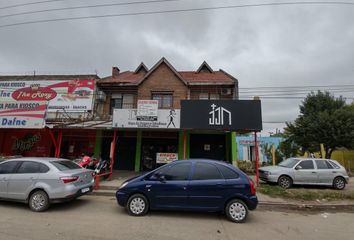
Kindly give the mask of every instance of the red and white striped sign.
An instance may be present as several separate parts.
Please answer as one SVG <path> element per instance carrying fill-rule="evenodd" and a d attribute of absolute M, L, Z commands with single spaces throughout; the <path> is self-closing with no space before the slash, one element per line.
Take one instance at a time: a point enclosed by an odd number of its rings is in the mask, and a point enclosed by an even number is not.
<path fill-rule="evenodd" d="M 26 102 L 22 101 L 20 102 L 0 102 L 0 128 L 25 128 L 29 129 L 34 128 L 44 128 L 45 124 L 45 116 L 46 112 L 47 104 L 46 102 Z"/>

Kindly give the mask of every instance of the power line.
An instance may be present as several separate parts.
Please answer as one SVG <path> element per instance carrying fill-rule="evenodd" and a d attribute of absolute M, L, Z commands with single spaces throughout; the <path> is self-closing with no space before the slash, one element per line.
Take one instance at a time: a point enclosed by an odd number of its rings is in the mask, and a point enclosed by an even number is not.
<path fill-rule="evenodd" d="M 6 9 L 19 7 L 31 5 L 35 5 L 40 4 L 53 2 L 66 1 L 64 0 L 46 0 L 44 1 L 39 1 L 27 3 L 19 4 L 11 5 L 3 7 L 0 7 L 0 11 L 2 9 Z"/>
<path fill-rule="evenodd" d="M 267 89 L 272 88 L 270 89 L 279 88 L 311 88 L 315 88 L 324 87 L 322 88 L 329 87 L 354 87 L 354 84 L 347 84 L 345 85 L 313 85 L 307 86 L 301 85 L 303 86 L 271 86 L 253 87 L 245 87 L 241 88 L 241 87 L 238 89 L 251 89 L 249 90 L 258 89 Z"/>
<path fill-rule="evenodd" d="M 290 2 L 274 3 L 253 4 L 235 5 L 212 7 L 203 7 L 199 8 L 179 9 L 167 10 L 151 11 L 139 12 L 125 13 L 111 14 L 99 15 L 76 17 L 71 17 L 48 19 L 37 20 L 31 21 L 27 21 L 9 24 L 0 25 L 0 28 L 10 27 L 15 26 L 26 25 L 40 23 L 54 22 L 76 20 L 104 18 L 117 17 L 132 16 L 149 15 L 171 13 L 191 12 L 200 11 L 204 11 L 226 9 L 244 8 L 255 7 L 275 6 L 296 5 L 348 5 L 354 6 L 354 2 L 346 2 L 324 1 L 314 1 L 310 2 Z"/>
<path fill-rule="evenodd" d="M 240 94 L 262 94 L 260 95 L 271 93 L 276 93 L 277 95 L 288 94 L 292 94 L 290 95 L 297 94 L 305 94 L 311 92 L 313 92 L 317 90 L 322 91 L 334 91 L 332 92 L 339 91 L 345 91 L 345 92 L 349 91 L 353 91 L 354 89 L 353 87 L 349 88 L 332 88 L 334 89 L 328 88 L 322 88 L 314 89 L 310 90 L 305 88 L 304 89 L 292 90 L 271 90 L 273 89 L 265 90 L 260 90 L 254 89 L 256 90 L 239 91 Z"/>
<path fill-rule="evenodd" d="M 164 2 L 168 2 L 185 1 L 183 0 L 152 0 L 150 1 L 141 1 L 117 3 L 105 4 L 90 5 L 84 6 L 69 7 L 57 8 L 48 9 L 32 11 L 23 12 L 11 14 L 4 15 L 0 15 L 0 18 L 3 18 L 15 16 L 32 14 L 37 13 L 51 12 L 55 11 L 74 10 L 78 9 L 95 8 L 105 7 L 120 6 L 134 5 L 143 4 L 159 3 Z"/>

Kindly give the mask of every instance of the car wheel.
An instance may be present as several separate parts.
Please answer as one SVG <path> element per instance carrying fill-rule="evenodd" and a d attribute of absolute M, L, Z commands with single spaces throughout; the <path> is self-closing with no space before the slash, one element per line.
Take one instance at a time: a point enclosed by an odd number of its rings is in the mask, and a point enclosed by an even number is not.
<path fill-rule="evenodd" d="M 129 214 L 133 216 L 141 216 L 145 215 L 148 211 L 149 207 L 149 204 L 147 199 L 144 195 L 140 194 L 135 194 L 129 198 L 128 202 L 126 207 Z"/>
<path fill-rule="evenodd" d="M 343 190 L 345 188 L 346 184 L 345 180 L 341 177 L 336 177 L 333 181 L 333 187 L 338 190 Z"/>
<path fill-rule="evenodd" d="M 41 212 L 47 210 L 49 206 L 50 205 L 48 196 L 44 191 L 40 190 L 38 190 L 31 194 L 30 198 L 29 199 L 29 206 L 31 210 L 37 212 Z"/>
<path fill-rule="evenodd" d="M 290 188 L 292 185 L 292 181 L 290 177 L 286 176 L 281 176 L 278 181 L 278 185 L 283 188 L 286 189 Z"/>
<path fill-rule="evenodd" d="M 225 210 L 226 215 L 229 220 L 237 223 L 241 223 L 244 222 L 247 217 L 248 213 L 248 208 L 244 202 L 240 200 L 236 199 L 234 199 L 229 202 L 226 207 Z"/>

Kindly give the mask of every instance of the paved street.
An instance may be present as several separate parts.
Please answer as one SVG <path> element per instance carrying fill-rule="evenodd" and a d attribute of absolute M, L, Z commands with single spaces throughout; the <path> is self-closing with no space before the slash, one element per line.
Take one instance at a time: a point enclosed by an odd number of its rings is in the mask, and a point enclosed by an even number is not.
<path fill-rule="evenodd" d="M 34 239 L 32 240 L 50 239 L 141 239 L 152 239 L 157 240 L 164 239 L 204 239 L 286 239 L 343 239 L 351 239 L 354 233 L 354 213 L 327 213 L 323 212 L 315 213 L 281 212 L 262 210 L 253 211 L 245 224 L 235 224 L 228 221 L 220 214 L 211 214 L 168 212 L 153 212 L 144 217 L 129 217 L 124 210 L 116 205 L 115 198 L 98 196 L 85 196 L 71 203 L 55 205 L 44 213 L 32 213 L 25 204 L 0 202 L 0 240 Z"/>

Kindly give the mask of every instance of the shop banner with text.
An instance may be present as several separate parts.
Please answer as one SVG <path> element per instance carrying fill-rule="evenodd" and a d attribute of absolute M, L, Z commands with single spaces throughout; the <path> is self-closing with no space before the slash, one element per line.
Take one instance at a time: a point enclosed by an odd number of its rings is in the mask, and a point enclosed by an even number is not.
<path fill-rule="evenodd" d="M 256 131 L 262 131 L 262 120 L 261 101 L 257 100 L 181 100 L 181 128 L 186 129 L 191 129 L 212 130 L 216 129 L 223 130 Z"/>
<path fill-rule="evenodd" d="M 0 128 L 8 128 L 25 129 L 44 128 L 45 124 L 45 116 L 47 104 L 46 102 L 27 102 L 23 101 L 19 102 L 11 101 L 13 102 L 6 102 L 0 101 Z"/>
<path fill-rule="evenodd" d="M 156 153 L 156 163 L 163 164 L 169 163 L 173 161 L 178 160 L 178 153 Z"/>
<path fill-rule="evenodd" d="M 13 101 L 21 102 L 26 101 L 36 102 L 41 101 L 48 101 L 48 112 L 66 111 L 70 112 L 82 112 L 92 110 L 94 87 L 94 80 L 52 80 L 46 81 L 42 80 L 38 81 L 0 81 L 0 102 Z"/>
<path fill-rule="evenodd" d="M 180 110 L 171 110 L 163 109 L 158 111 L 156 120 L 152 120 L 150 121 L 145 119 L 140 121 L 137 116 L 137 109 L 114 109 L 113 118 L 113 128 L 150 128 L 155 129 L 153 128 L 164 129 L 162 128 L 169 129 L 180 129 Z"/>

